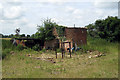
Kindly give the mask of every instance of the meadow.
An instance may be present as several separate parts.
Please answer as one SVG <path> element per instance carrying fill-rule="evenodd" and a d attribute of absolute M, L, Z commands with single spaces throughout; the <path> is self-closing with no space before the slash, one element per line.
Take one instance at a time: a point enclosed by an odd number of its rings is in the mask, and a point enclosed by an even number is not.
<path fill-rule="evenodd" d="M 64 58 L 62 60 L 61 55 L 60 51 L 58 54 L 58 58 L 56 60 L 55 52 L 51 50 L 47 50 L 35 51 L 34 50 L 29 48 L 25 48 L 25 49 L 20 46 L 15 47 L 12 44 L 9 40 L 3 40 L 2 47 L 2 58 L 3 56 L 2 65 L 2 77 L 5 78 L 118 78 L 118 44 L 117 42 L 111 43 L 113 42 L 108 42 L 105 40 L 98 38 L 96 38 L 88 37 L 87 41 L 87 45 L 83 46 L 80 46 L 82 49 L 76 52 L 72 53 L 72 58 L 70 58 L 69 53 L 64 53 L 66 54 Z M 90 54 L 90 50 L 93 57 L 95 55 L 99 52 L 106 55 L 99 57 L 95 57 L 89 58 Z"/>

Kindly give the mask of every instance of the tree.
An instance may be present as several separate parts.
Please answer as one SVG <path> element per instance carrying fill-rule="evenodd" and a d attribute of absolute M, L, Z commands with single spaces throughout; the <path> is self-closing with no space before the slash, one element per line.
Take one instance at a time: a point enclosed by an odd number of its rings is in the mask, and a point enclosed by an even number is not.
<path fill-rule="evenodd" d="M 90 36 L 94 37 L 98 37 L 97 30 L 98 29 L 96 29 L 94 24 L 90 24 L 84 27 L 87 27 L 87 31 Z"/>
<path fill-rule="evenodd" d="M 8 36 L 10 36 L 10 38 L 13 38 L 14 35 L 12 34 Z"/>
<path fill-rule="evenodd" d="M 25 34 L 21 34 L 20 37 L 25 37 Z"/>
<path fill-rule="evenodd" d="M 31 35 L 27 35 L 27 38 L 31 37 L 29 36 Z"/>
<path fill-rule="evenodd" d="M 43 40 L 47 40 L 45 41 L 50 40 L 51 40 L 55 38 L 55 37 L 52 32 L 53 28 L 57 25 L 55 22 L 51 21 L 51 19 L 48 19 L 44 20 L 42 25 L 38 25 L 37 27 L 39 28 L 37 28 L 38 30 L 35 34 L 35 38 L 39 38 Z"/>
<path fill-rule="evenodd" d="M 92 36 L 93 36 L 94 32 L 96 36 L 97 35 L 101 38 L 105 39 L 109 41 L 120 41 L 120 40 L 118 36 L 120 36 L 120 19 L 119 19 L 116 17 L 109 16 L 105 19 L 101 20 L 96 20 L 94 25 L 88 24 L 90 25 L 86 26 L 88 29 L 88 34 Z"/>

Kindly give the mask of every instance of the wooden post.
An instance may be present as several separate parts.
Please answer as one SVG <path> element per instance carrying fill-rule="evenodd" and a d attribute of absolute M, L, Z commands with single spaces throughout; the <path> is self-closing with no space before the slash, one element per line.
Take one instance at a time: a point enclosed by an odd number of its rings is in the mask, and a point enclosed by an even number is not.
<path fill-rule="evenodd" d="M 63 43 L 61 39 L 61 47 L 62 57 L 63 59 Z"/>
<path fill-rule="evenodd" d="M 56 60 L 57 58 L 57 50 L 55 48 Z"/>
<path fill-rule="evenodd" d="M 65 43 L 63 41 L 63 54 L 65 58 Z"/>
<path fill-rule="evenodd" d="M 69 42 L 69 46 L 70 52 L 70 59 L 71 57 L 71 42 Z"/>
<path fill-rule="evenodd" d="M 63 48 L 62 50 L 62 60 L 63 58 Z"/>

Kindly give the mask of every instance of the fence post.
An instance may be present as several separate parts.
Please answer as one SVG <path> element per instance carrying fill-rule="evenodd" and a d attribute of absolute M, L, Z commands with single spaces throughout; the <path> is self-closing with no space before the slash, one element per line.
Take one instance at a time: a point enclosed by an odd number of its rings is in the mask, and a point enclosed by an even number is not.
<path fill-rule="evenodd" d="M 57 58 L 57 50 L 55 48 L 56 60 Z"/>
<path fill-rule="evenodd" d="M 62 41 L 61 45 L 62 57 L 63 60 L 63 43 Z"/>
<path fill-rule="evenodd" d="M 69 42 L 69 46 L 70 52 L 70 59 L 71 57 L 71 42 Z"/>
<path fill-rule="evenodd" d="M 63 48 L 62 50 L 62 60 L 63 58 Z"/>

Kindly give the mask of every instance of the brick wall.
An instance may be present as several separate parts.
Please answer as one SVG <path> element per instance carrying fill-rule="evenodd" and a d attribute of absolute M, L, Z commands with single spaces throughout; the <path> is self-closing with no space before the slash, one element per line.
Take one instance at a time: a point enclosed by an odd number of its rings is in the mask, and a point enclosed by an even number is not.
<path fill-rule="evenodd" d="M 87 43 L 87 30 L 84 28 L 65 28 L 65 35 L 67 39 L 73 39 L 74 42 L 78 45 L 88 44 Z"/>
<path fill-rule="evenodd" d="M 44 45 L 45 49 L 53 49 L 54 47 L 58 48 L 59 46 L 59 40 L 57 39 L 53 39 L 55 40 L 45 41 Z"/>

